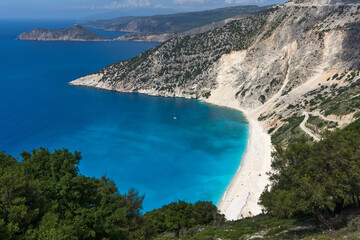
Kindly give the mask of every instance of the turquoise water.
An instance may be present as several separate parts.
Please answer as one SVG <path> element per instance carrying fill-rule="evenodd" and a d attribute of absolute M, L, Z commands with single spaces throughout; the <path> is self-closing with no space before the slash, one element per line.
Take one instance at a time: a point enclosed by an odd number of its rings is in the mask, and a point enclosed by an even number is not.
<path fill-rule="evenodd" d="M 35 42 L 14 40 L 20 33 L 37 27 L 54 28 L 65 27 L 74 23 L 65 21 L 13 21 L 0 20 L 0 149 L 17 156 L 23 150 L 30 150 L 41 146 L 51 149 L 64 147 L 82 152 L 83 159 L 80 164 L 80 172 L 87 176 L 99 177 L 105 174 L 113 179 L 122 193 L 133 187 L 145 195 L 144 210 L 151 210 L 173 201 L 182 200 L 190 201 L 205 200 L 217 202 L 231 180 L 237 169 L 246 146 L 248 127 L 242 114 L 234 110 L 218 107 L 187 99 L 154 97 L 138 94 L 120 93 L 84 87 L 76 87 L 66 84 L 70 81 L 99 69 L 116 61 L 129 58 L 157 45 L 156 43 L 116 42 Z M 122 33 L 96 31 L 101 35 L 114 37 Z"/>

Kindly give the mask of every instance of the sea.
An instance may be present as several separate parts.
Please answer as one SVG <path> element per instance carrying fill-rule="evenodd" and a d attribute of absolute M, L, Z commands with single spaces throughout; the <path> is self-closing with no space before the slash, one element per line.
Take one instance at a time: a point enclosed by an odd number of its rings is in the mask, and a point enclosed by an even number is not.
<path fill-rule="evenodd" d="M 58 29 L 70 26 L 77 22 L 70 20 L 2 20 L 0 22 L 0 149 L 20 159 L 19 153 L 43 146 L 50 150 L 66 148 L 72 151 L 80 151 L 83 158 L 79 164 L 80 174 L 91 177 L 100 177 L 104 175 L 114 180 L 121 194 L 133 188 L 145 196 L 143 213 L 174 201 L 183 200 L 188 202 L 207 201 L 218 203 L 239 167 L 248 140 L 248 125 L 242 113 L 231 109 L 206 104 L 194 99 L 171 98 L 157 97 L 134 93 L 120 93 L 86 87 L 70 86 L 68 82 L 96 71 L 112 63 L 133 57 L 159 44 L 160 43 L 126 42 L 48 42 L 16 40 L 17 36 L 23 32 L 38 28 Z M 125 34 L 121 32 L 111 32 L 100 30 L 93 30 L 100 35 L 113 38 Z"/>

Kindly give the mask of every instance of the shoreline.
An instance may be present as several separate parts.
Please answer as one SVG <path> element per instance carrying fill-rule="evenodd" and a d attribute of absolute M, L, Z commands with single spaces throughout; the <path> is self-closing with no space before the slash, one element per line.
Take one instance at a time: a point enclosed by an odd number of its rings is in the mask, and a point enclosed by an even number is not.
<path fill-rule="evenodd" d="M 272 147 L 270 135 L 265 132 L 264 129 L 258 121 L 255 114 L 253 114 L 231 103 L 229 105 L 221 103 L 217 101 L 205 101 L 207 103 L 223 107 L 228 107 L 241 112 L 244 114 L 249 124 L 248 140 L 246 149 L 242 157 L 241 162 L 235 174 L 221 198 L 218 204 L 218 208 L 221 213 L 224 214 L 227 220 L 235 220 L 256 215 L 261 214 L 262 210 L 261 206 L 257 204 L 261 194 L 265 188 L 269 183 L 268 177 L 266 173 L 271 170 L 271 155 Z"/>
<path fill-rule="evenodd" d="M 261 111 L 261 107 L 250 112 L 241 108 L 235 98 L 230 96 L 235 96 L 236 91 L 235 89 L 222 86 L 212 92 L 211 98 L 205 99 L 197 99 L 203 102 L 214 105 L 231 108 L 243 113 L 249 124 L 248 140 L 246 149 L 243 155 L 239 166 L 234 176 L 221 197 L 217 206 L 220 212 L 229 220 L 235 220 L 246 217 L 257 215 L 262 213 L 262 208 L 257 203 L 262 192 L 269 183 L 268 177 L 266 173 L 271 170 L 271 155 L 272 147 L 270 135 L 266 132 L 257 119 L 259 110 Z M 97 88 L 121 92 L 128 92 L 121 89 L 113 89 L 104 82 L 98 83 L 102 76 L 101 74 L 93 74 L 68 83 L 71 85 L 77 85 Z M 150 95 L 166 97 L 159 94 L 149 94 L 149 92 L 141 92 L 139 93 Z"/>

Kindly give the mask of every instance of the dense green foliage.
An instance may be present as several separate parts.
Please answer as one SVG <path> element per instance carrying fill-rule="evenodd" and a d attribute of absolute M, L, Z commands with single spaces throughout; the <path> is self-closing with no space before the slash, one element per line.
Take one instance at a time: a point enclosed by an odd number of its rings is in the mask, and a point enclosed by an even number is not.
<path fill-rule="evenodd" d="M 220 224 L 225 221 L 224 216 L 219 214 L 217 208 L 210 202 L 202 202 L 200 201 L 194 204 L 187 203 L 183 201 L 179 201 L 176 203 L 171 203 L 162 207 L 161 209 L 157 209 L 147 213 L 145 215 L 146 218 L 150 219 L 153 228 L 156 232 L 158 234 L 168 231 L 173 231 L 178 237 L 181 230 L 188 230 L 188 229 L 198 225 L 205 225 L 210 223 L 215 224 Z"/>
<path fill-rule="evenodd" d="M 218 238 L 241 239 L 256 235 L 266 239 L 289 239 L 315 236 L 323 237 L 344 235 L 356 238 L 360 227 L 359 220 L 351 221 L 353 224 L 340 232 L 332 234 L 320 234 L 313 217 L 307 217 L 313 214 L 323 227 L 331 228 L 344 222 L 343 216 L 359 215 L 359 210 L 353 210 L 360 205 L 360 119 L 343 129 L 325 133 L 325 138 L 318 143 L 312 143 L 302 137 L 284 149 L 278 146 L 273 154 L 274 159 L 272 165 L 273 170 L 270 174 L 271 186 L 263 192 L 260 201 L 269 214 L 232 222 L 226 222 L 224 217 L 211 202 L 198 202 L 193 204 L 180 201 L 169 204 L 142 215 L 142 204 L 144 197 L 133 189 L 124 194 L 120 194 L 113 181 L 104 176 L 100 179 L 86 177 L 79 174 L 78 166 L 81 157 L 79 152 L 71 153 L 65 149 L 52 151 L 42 148 L 20 154 L 21 161 L 0 151 L 0 239 L 153 239 L 172 239 L 176 238 L 191 239 L 214 239 Z"/>
<path fill-rule="evenodd" d="M 316 226 L 314 217 L 306 217 L 313 214 L 324 227 L 333 227 L 340 216 L 360 215 L 354 208 L 359 207 L 360 183 L 360 119 L 344 129 L 328 132 L 323 140 L 317 143 L 312 143 L 302 138 L 285 149 L 277 147 L 274 154 L 273 171 L 270 175 L 272 183 L 271 188 L 266 189 L 261 197 L 261 203 L 269 214 L 232 222 L 226 221 L 211 202 L 198 202 L 193 204 L 180 201 L 169 204 L 142 215 L 142 204 L 144 197 L 131 188 L 128 193 L 120 194 L 113 181 L 104 176 L 100 179 L 86 177 L 79 174 L 78 165 L 81 157 L 79 152 L 71 153 L 65 149 L 52 151 L 42 148 L 21 154 L 21 161 L 0 151 L 0 239 L 174 239 L 178 238 L 187 239 L 246 239 L 252 236 L 258 236 L 265 239 L 296 239 L 307 237 L 325 239 L 337 236 L 359 237 L 360 221 L 356 220 L 347 228 L 331 234 L 322 234 Z"/>
<path fill-rule="evenodd" d="M 81 158 L 79 152 L 71 153 L 66 150 L 56 150 L 52 153 L 44 148 L 30 152 L 23 152 L 21 162 L 3 152 L 0 153 L 0 239 L 125 239 L 132 238 L 141 231 L 140 224 L 142 220 L 140 214 L 143 198 L 135 190 L 130 190 L 127 194 L 121 195 L 118 191 L 113 181 L 105 177 L 98 179 L 83 176 L 78 174 L 78 165 Z M 143 233 L 144 239 L 147 233 Z"/>
<path fill-rule="evenodd" d="M 217 208 L 210 202 L 199 202 L 192 204 L 183 202 L 173 203 L 148 213 L 144 217 L 141 212 L 144 196 L 140 196 L 133 188 L 127 194 L 120 194 L 113 181 L 104 176 L 100 179 L 86 177 L 79 174 L 78 165 L 81 157 L 79 152 L 71 153 L 65 149 L 52 152 L 44 148 L 21 153 L 21 162 L 4 152 L 0 152 L 0 239 L 103 239 L 149 239 L 159 233 L 166 231 L 173 231 L 178 234 L 181 229 L 223 220 L 223 216 L 217 213 Z"/>
<path fill-rule="evenodd" d="M 279 146 L 276 147 L 276 151 L 273 153 L 272 172 L 270 173 L 271 187 L 266 189 L 261 196 L 260 203 L 265 207 L 266 211 L 276 216 L 283 217 L 293 216 L 297 214 L 314 214 L 324 227 L 332 227 L 330 223 L 323 214 L 324 210 L 328 211 L 331 217 L 340 214 L 345 205 L 351 205 L 358 206 L 360 194 L 360 119 L 344 129 L 326 133 L 325 138 L 319 142 L 315 143 L 311 143 L 303 138 L 298 139 L 297 142 L 291 144 L 285 149 Z"/>

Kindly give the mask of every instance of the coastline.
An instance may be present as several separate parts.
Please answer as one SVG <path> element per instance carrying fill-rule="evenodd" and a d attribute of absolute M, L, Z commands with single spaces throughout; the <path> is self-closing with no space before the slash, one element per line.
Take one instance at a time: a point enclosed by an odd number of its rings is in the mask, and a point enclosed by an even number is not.
<path fill-rule="evenodd" d="M 262 209 L 258 202 L 261 194 L 269 182 L 267 174 L 265 174 L 271 170 L 271 155 L 272 147 L 270 135 L 266 133 L 257 118 L 257 114 L 242 109 L 235 104 L 235 102 L 226 102 L 229 103 L 216 101 L 209 99 L 209 101 L 205 100 L 204 102 L 224 107 L 228 107 L 242 112 L 245 116 L 249 123 L 249 135 L 246 149 L 236 173 L 228 186 L 219 203 L 218 206 L 219 211 L 229 220 L 235 220 L 251 216 L 257 215 L 262 213 Z"/>
<path fill-rule="evenodd" d="M 262 213 L 262 208 L 258 205 L 258 201 L 262 192 L 269 183 L 268 177 L 266 173 L 271 170 L 271 153 L 272 149 L 271 138 L 257 119 L 260 111 L 264 106 L 255 109 L 250 112 L 240 107 L 239 102 L 235 99 L 236 89 L 220 81 L 220 86 L 212 91 L 210 98 L 206 99 L 198 99 L 204 102 L 222 107 L 227 107 L 242 112 L 249 123 L 249 134 L 246 150 L 242 157 L 240 165 L 222 197 L 218 207 L 219 211 L 229 220 L 235 220 L 251 216 L 257 215 Z M 121 92 L 129 92 L 124 89 L 112 87 L 105 82 L 98 81 L 103 77 L 102 74 L 93 74 L 73 81 L 69 83 L 71 85 L 86 86 Z M 143 91 L 142 94 L 163 96 L 164 95 Z M 219 80 L 225 80 L 225 77 Z"/>
<path fill-rule="evenodd" d="M 262 208 L 257 204 L 261 194 L 269 182 L 268 177 L 266 173 L 271 170 L 271 140 L 257 121 L 248 117 L 249 125 L 249 136 L 247 148 L 244 154 L 237 172 L 231 182 L 222 198 L 222 199 L 218 207 L 220 211 L 224 214 L 228 220 L 235 220 L 246 217 L 257 215 L 262 213 Z"/>
<path fill-rule="evenodd" d="M 248 140 L 246 150 L 242 157 L 240 165 L 222 197 L 218 207 L 219 211 L 229 220 L 235 220 L 251 216 L 257 215 L 262 213 L 262 209 L 258 202 L 261 194 L 265 188 L 269 183 L 267 172 L 271 171 L 271 153 L 272 149 L 271 138 L 264 128 L 258 120 L 259 116 L 263 110 L 268 108 L 272 101 L 276 96 L 263 105 L 252 109 L 245 109 L 241 107 L 240 103 L 236 98 L 238 90 L 235 86 L 236 73 L 233 66 L 240 65 L 246 56 L 247 51 L 243 51 L 233 52 L 227 55 L 222 56 L 219 61 L 217 81 L 218 85 L 217 88 L 213 89 L 209 98 L 204 100 L 205 102 L 224 107 L 228 107 L 236 110 L 242 112 L 245 116 L 249 124 L 249 129 Z"/>

